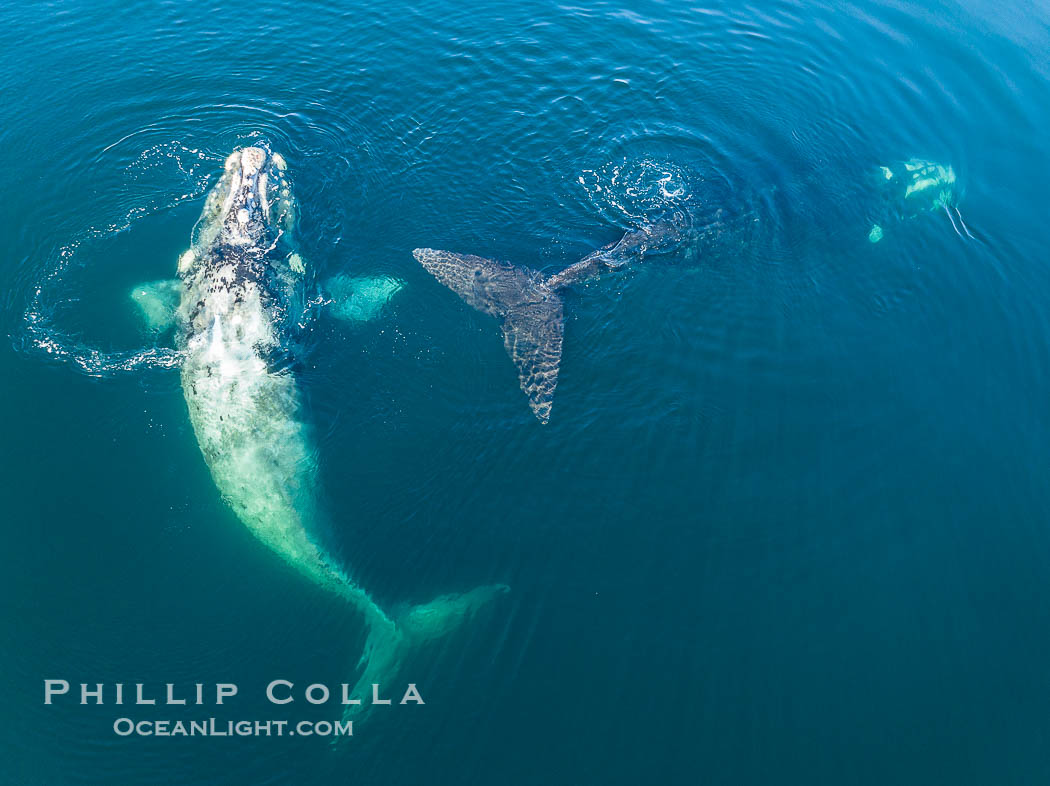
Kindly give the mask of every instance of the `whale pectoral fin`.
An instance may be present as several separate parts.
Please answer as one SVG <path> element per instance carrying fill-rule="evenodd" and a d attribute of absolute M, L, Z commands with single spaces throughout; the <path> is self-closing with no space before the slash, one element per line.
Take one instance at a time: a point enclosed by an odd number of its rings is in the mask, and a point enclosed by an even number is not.
<path fill-rule="evenodd" d="M 181 282 L 175 278 L 142 283 L 133 287 L 129 294 L 136 306 L 148 330 L 154 333 L 162 333 L 170 329 L 174 324 L 176 311 L 178 307 L 181 294 Z"/>
<path fill-rule="evenodd" d="M 325 287 L 325 293 L 330 301 L 329 310 L 332 315 L 342 320 L 354 323 L 366 322 L 378 317 L 392 297 L 404 287 L 403 281 L 387 276 L 358 276 L 338 275 L 329 280 Z"/>

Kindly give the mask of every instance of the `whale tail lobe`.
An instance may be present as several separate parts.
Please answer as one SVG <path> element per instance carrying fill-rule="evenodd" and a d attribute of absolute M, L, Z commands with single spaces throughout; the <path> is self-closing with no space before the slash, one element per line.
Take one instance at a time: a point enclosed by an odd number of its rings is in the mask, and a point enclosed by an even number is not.
<path fill-rule="evenodd" d="M 410 607 L 394 619 L 384 616 L 372 617 L 364 650 L 358 663 L 360 675 L 350 695 L 362 699 L 362 704 L 348 705 L 344 713 L 344 720 L 360 720 L 371 706 L 366 698 L 372 695 L 372 686 L 388 683 L 400 672 L 404 659 L 421 646 L 450 633 L 472 617 L 480 608 L 496 597 L 509 592 L 509 587 L 501 584 L 480 586 L 466 593 L 442 595 L 427 603 Z"/>
<path fill-rule="evenodd" d="M 426 248 L 413 250 L 414 256 L 426 270 L 471 306 L 500 320 L 506 349 L 518 371 L 520 387 L 528 398 L 530 407 L 541 424 L 549 421 L 561 357 L 564 326 L 564 308 L 555 285 L 538 272 L 479 257 Z"/>

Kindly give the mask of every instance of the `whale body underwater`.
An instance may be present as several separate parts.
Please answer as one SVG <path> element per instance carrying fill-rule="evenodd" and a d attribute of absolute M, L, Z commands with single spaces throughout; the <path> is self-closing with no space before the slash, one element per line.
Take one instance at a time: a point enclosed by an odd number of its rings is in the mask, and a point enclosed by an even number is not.
<path fill-rule="evenodd" d="M 391 680 L 412 648 L 450 632 L 494 597 L 510 590 L 503 584 L 481 586 L 462 594 L 444 595 L 395 616 L 379 605 L 325 549 L 319 536 L 326 519 L 318 504 L 317 458 L 299 390 L 287 359 L 289 343 L 304 314 L 307 268 L 295 245 L 296 206 L 284 158 L 258 145 L 237 150 L 228 157 L 222 176 L 209 193 L 190 248 L 179 260 L 177 281 L 154 282 L 137 287 L 131 295 L 154 330 L 174 321 L 181 360 L 182 388 L 196 440 L 222 498 L 252 534 L 302 576 L 345 601 L 363 617 L 368 633 L 352 696 L 371 695 L 371 685 Z M 373 313 L 398 286 L 382 279 L 352 279 L 358 302 L 343 310 L 356 318 Z M 346 717 L 354 717 L 369 705 L 348 705 Z"/>

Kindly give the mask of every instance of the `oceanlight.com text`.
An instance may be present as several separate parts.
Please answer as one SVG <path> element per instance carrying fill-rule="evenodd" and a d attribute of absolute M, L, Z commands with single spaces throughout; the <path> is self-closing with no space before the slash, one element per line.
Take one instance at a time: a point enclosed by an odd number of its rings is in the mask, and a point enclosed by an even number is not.
<path fill-rule="evenodd" d="M 333 721 L 321 720 L 292 722 L 285 720 L 243 720 L 237 721 L 212 718 L 191 721 L 177 720 L 135 720 L 128 718 L 119 718 L 114 721 L 113 730 L 118 736 L 167 737 L 226 737 L 291 736 L 348 737 L 353 735 L 353 721 Z"/>

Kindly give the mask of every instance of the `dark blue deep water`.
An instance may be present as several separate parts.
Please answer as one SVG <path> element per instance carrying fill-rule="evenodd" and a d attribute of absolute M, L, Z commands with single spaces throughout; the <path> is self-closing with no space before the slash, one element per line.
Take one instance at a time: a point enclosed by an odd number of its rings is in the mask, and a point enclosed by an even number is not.
<path fill-rule="evenodd" d="M 0 773 L 4 784 L 1046 784 L 1050 776 L 1050 233 L 1044 192 L 1050 179 L 1050 9 L 1029 2 L 647 2 L 562 5 L 552 2 L 204 3 L 93 2 L 7 3 L 0 10 L 0 311 L 2 719 Z M 305 703 L 305 685 L 351 681 L 364 636 L 361 618 L 299 577 L 249 535 L 217 493 L 190 427 L 177 371 L 141 361 L 157 341 L 143 331 L 127 293 L 137 282 L 170 276 L 229 151 L 263 141 L 285 156 L 300 199 L 302 248 L 320 278 L 341 273 L 396 275 L 406 286 L 377 321 L 355 327 L 322 316 L 309 327 L 299 368 L 338 552 L 387 608 L 495 581 L 513 589 L 460 630 L 412 655 L 398 684 L 417 682 L 426 705 L 379 708 L 339 747 L 319 738 L 159 738 L 115 735 L 114 719 L 336 719 L 342 708 Z M 471 310 L 414 262 L 417 245 L 474 253 L 551 273 L 667 213 L 688 215 L 694 231 L 674 250 L 566 294 L 565 346 L 552 420 L 543 427 L 530 414 L 493 318 Z M 221 707 L 43 705 L 44 679 L 82 683 L 238 683 L 239 697 Z M 888 192 L 879 167 L 917 158 L 953 169 L 949 209 L 908 210 Z M 263 687 L 277 677 L 296 683 L 296 703 L 269 705 Z"/>

